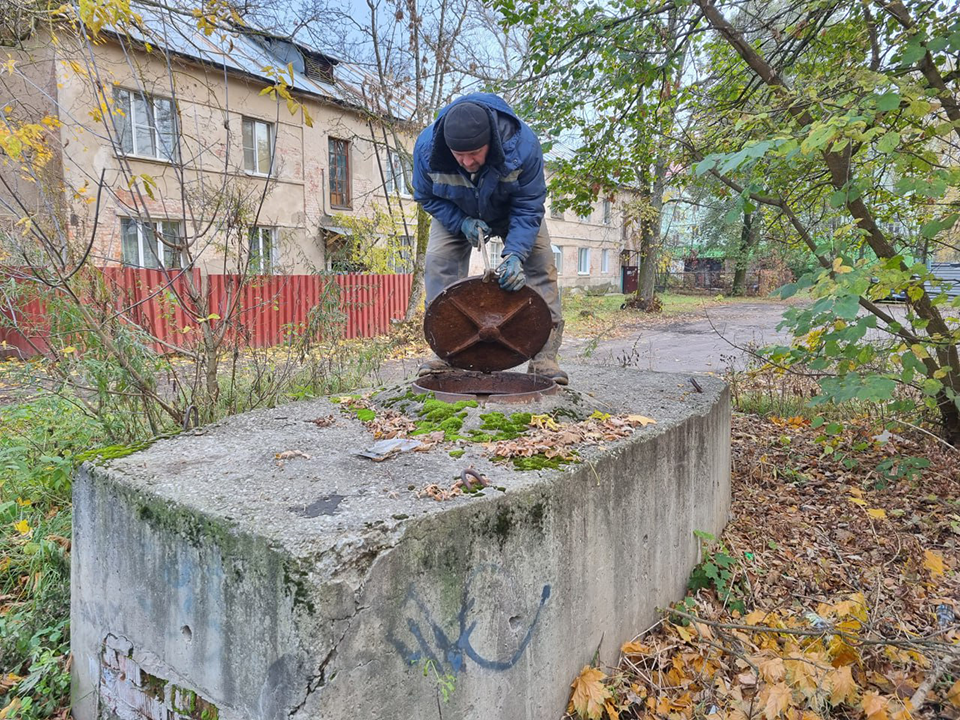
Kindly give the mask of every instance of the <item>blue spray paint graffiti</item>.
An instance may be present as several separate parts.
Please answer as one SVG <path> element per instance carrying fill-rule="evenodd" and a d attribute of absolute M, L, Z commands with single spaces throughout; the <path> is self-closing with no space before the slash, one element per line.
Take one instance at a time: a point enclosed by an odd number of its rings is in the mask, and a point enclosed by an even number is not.
<path fill-rule="evenodd" d="M 406 617 L 406 627 L 415 642 L 415 647 L 411 647 L 397 636 L 392 630 L 387 632 L 387 638 L 404 660 L 412 664 L 418 664 L 424 660 L 429 660 L 439 668 L 448 667 L 454 675 L 465 669 L 465 660 L 469 659 L 480 668 L 496 671 L 505 671 L 516 665 L 528 646 L 538 625 L 542 611 L 551 595 L 551 587 L 548 583 L 543 586 L 538 606 L 511 656 L 492 659 L 485 657 L 473 647 L 472 636 L 481 618 L 489 623 L 507 619 L 483 616 L 479 619 L 470 619 L 470 615 L 477 607 L 476 599 L 473 595 L 473 585 L 480 573 L 491 572 L 508 577 L 510 586 L 514 584 L 503 568 L 493 565 L 483 565 L 473 571 L 464 586 L 460 608 L 457 614 L 458 637 L 453 638 L 435 618 L 433 613 L 418 592 L 414 584 L 409 585 L 405 599 L 415 607 L 421 617 L 422 623 L 411 617 Z"/>

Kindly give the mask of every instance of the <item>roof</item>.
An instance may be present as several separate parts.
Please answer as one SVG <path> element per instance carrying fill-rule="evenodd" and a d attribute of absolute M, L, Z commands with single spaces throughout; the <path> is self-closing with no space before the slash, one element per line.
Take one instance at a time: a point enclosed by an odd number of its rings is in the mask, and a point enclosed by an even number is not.
<path fill-rule="evenodd" d="M 132 24 L 121 30 L 114 28 L 109 31 L 116 36 L 125 36 L 139 43 L 147 43 L 179 56 L 249 77 L 268 85 L 275 85 L 279 73 L 292 91 L 383 115 L 376 110 L 376 89 L 381 85 L 377 76 L 356 65 L 344 62 L 320 50 L 279 37 L 255 27 L 237 25 L 235 30 L 218 26 L 208 34 L 198 28 L 197 21 L 187 8 L 147 6 L 135 2 L 131 6 L 143 21 L 136 26 Z M 394 99 L 393 115 L 395 119 L 407 121 L 413 118 L 415 107 L 410 103 Z M 330 71 L 330 80 L 322 79 L 315 70 L 319 68 Z"/>

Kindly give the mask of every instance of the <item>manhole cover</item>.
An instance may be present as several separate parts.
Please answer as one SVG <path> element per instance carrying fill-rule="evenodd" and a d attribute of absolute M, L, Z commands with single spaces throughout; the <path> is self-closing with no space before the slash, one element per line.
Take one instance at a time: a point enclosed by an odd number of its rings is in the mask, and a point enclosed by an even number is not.
<path fill-rule="evenodd" d="M 440 373 L 418 378 L 411 387 L 418 394 L 433 393 L 436 398 L 445 402 L 474 399 L 482 402 L 487 401 L 518 403 L 532 402 L 544 396 L 557 393 L 560 389 L 551 379 L 537 375 L 509 372 L 482 372 L 460 370 Z"/>
<path fill-rule="evenodd" d="M 552 320 L 548 306 L 539 293 L 527 286 L 515 292 L 501 290 L 496 281 L 484 282 L 479 276 L 458 281 L 447 288 L 431 302 L 426 312 L 424 323 L 424 334 L 431 347 L 438 356 L 457 368 L 486 372 L 501 371 L 514 367 L 535 356 L 546 343 L 552 328 Z"/>

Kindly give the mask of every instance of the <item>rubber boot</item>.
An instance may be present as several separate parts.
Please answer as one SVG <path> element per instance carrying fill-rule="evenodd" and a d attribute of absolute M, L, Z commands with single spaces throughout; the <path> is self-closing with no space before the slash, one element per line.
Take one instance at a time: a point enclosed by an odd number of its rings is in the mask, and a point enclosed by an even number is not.
<path fill-rule="evenodd" d="M 434 355 L 433 357 L 425 361 L 419 366 L 417 374 L 420 377 L 436 373 L 446 372 L 453 369 L 451 365 L 446 361 Z"/>
<path fill-rule="evenodd" d="M 562 340 L 564 322 L 560 321 L 551 331 L 547 341 L 538 354 L 531 359 L 526 373 L 543 376 L 551 379 L 559 385 L 568 385 L 569 381 L 567 373 L 560 369 L 557 360 L 558 353 Z"/>

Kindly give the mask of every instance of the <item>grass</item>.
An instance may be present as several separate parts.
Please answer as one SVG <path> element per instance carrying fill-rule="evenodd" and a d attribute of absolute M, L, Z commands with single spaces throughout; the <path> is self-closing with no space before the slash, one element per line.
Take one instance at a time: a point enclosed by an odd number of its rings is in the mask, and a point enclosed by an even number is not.
<path fill-rule="evenodd" d="M 69 697 L 69 592 L 71 517 L 71 477 L 79 455 L 104 440 L 100 426 L 65 399 L 46 396 L 0 410 L 0 595 L 0 666 L 5 672 L 0 678 L 0 712 L 24 720 L 51 717 L 62 713 Z"/>

